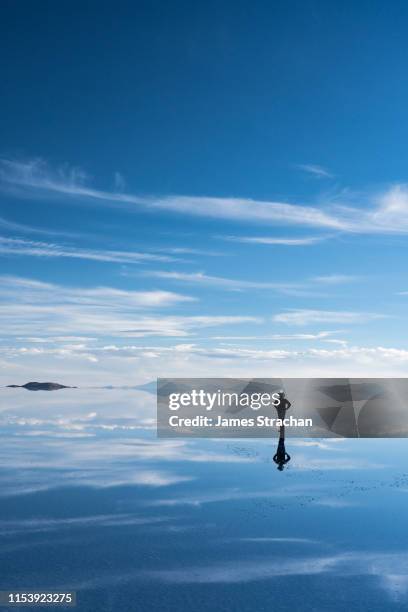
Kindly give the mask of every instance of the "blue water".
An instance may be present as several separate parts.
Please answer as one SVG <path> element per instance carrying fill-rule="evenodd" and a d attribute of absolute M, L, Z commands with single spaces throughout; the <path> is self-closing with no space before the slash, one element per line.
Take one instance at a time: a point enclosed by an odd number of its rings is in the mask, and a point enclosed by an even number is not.
<path fill-rule="evenodd" d="M 293 459 L 281 473 L 273 462 L 276 440 L 157 440 L 154 427 L 155 399 L 150 393 L 112 390 L 70 390 L 34 393 L 19 389 L 1 390 L 0 418 L 0 590 L 77 590 L 77 611 L 227 611 L 406 610 L 408 606 L 408 532 L 406 524 L 408 505 L 408 440 L 287 440 L 287 449 Z"/>

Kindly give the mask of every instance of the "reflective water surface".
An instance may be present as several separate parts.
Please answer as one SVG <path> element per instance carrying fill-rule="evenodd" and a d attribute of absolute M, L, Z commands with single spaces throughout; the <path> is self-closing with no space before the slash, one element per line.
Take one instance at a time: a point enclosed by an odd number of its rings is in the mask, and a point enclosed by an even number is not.
<path fill-rule="evenodd" d="M 285 452 L 291 459 L 281 464 L 277 438 L 272 440 L 156 440 L 154 395 L 132 390 L 68 390 L 32 393 L 23 389 L 1 389 L 0 497 L 0 589 L 78 590 L 78 610 L 196 611 L 235 610 L 252 612 L 264 610 L 406 610 L 408 602 L 408 532 L 405 519 L 408 508 L 408 441 L 403 439 L 383 440 L 317 440 L 285 439 Z"/>

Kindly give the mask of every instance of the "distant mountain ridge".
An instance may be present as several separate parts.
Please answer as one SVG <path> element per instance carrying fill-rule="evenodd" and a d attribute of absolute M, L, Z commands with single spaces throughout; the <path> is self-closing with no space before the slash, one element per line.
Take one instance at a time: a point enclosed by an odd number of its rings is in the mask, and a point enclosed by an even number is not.
<path fill-rule="evenodd" d="M 11 385 L 7 385 L 8 388 L 24 388 L 31 391 L 37 391 L 41 390 L 48 391 L 58 390 L 66 388 L 77 388 L 75 387 L 71 387 L 57 383 L 49 382 L 29 382 L 23 385 L 17 385 L 13 384 Z"/>

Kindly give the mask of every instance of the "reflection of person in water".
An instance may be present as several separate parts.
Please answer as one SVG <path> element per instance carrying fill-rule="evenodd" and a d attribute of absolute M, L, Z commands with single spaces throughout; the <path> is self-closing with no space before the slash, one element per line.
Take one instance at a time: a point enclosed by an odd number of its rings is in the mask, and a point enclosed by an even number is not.
<path fill-rule="evenodd" d="M 285 427 L 283 424 L 280 428 L 279 442 L 276 453 L 273 458 L 273 460 L 277 465 L 277 470 L 282 471 L 285 465 L 290 461 L 291 457 L 286 451 L 285 446 Z M 283 391 L 279 393 L 280 402 L 276 408 L 278 413 L 278 418 L 283 420 L 285 417 L 286 411 L 291 407 L 291 403 L 287 400 Z"/>
<path fill-rule="evenodd" d="M 277 465 L 277 469 L 281 472 L 284 468 L 284 465 L 288 463 L 291 459 L 290 455 L 286 451 L 285 446 L 284 429 L 284 425 L 280 429 L 280 436 L 276 454 L 274 455 L 273 460 Z"/>

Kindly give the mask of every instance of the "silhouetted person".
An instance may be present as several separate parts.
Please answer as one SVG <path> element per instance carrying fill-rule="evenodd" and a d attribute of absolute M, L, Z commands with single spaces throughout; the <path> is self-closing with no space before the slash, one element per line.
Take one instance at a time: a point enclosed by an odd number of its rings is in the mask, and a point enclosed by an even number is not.
<path fill-rule="evenodd" d="M 273 460 L 277 465 L 277 470 L 282 471 L 285 465 L 290 461 L 291 457 L 286 451 L 285 446 L 285 426 L 281 425 L 278 445 L 276 453 L 273 458 Z M 282 390 L 279 394 L 279 404 L 276 408 L 278 414 L 278 418 L 282 420 L 285 418 L 286 412 L 291 406 L 291 403 L 287 399 L 284 392 Z"/>
<path fill-rule="evenodd" d="M 282 391 L 278 394 L 279 396 L 279 405 L 275 407 L 278 413 L 278 418 L 283 420 L 285 417 L 286 412 L 291 406 L 291 404 L 286 397 L 284 391 Z"/>

